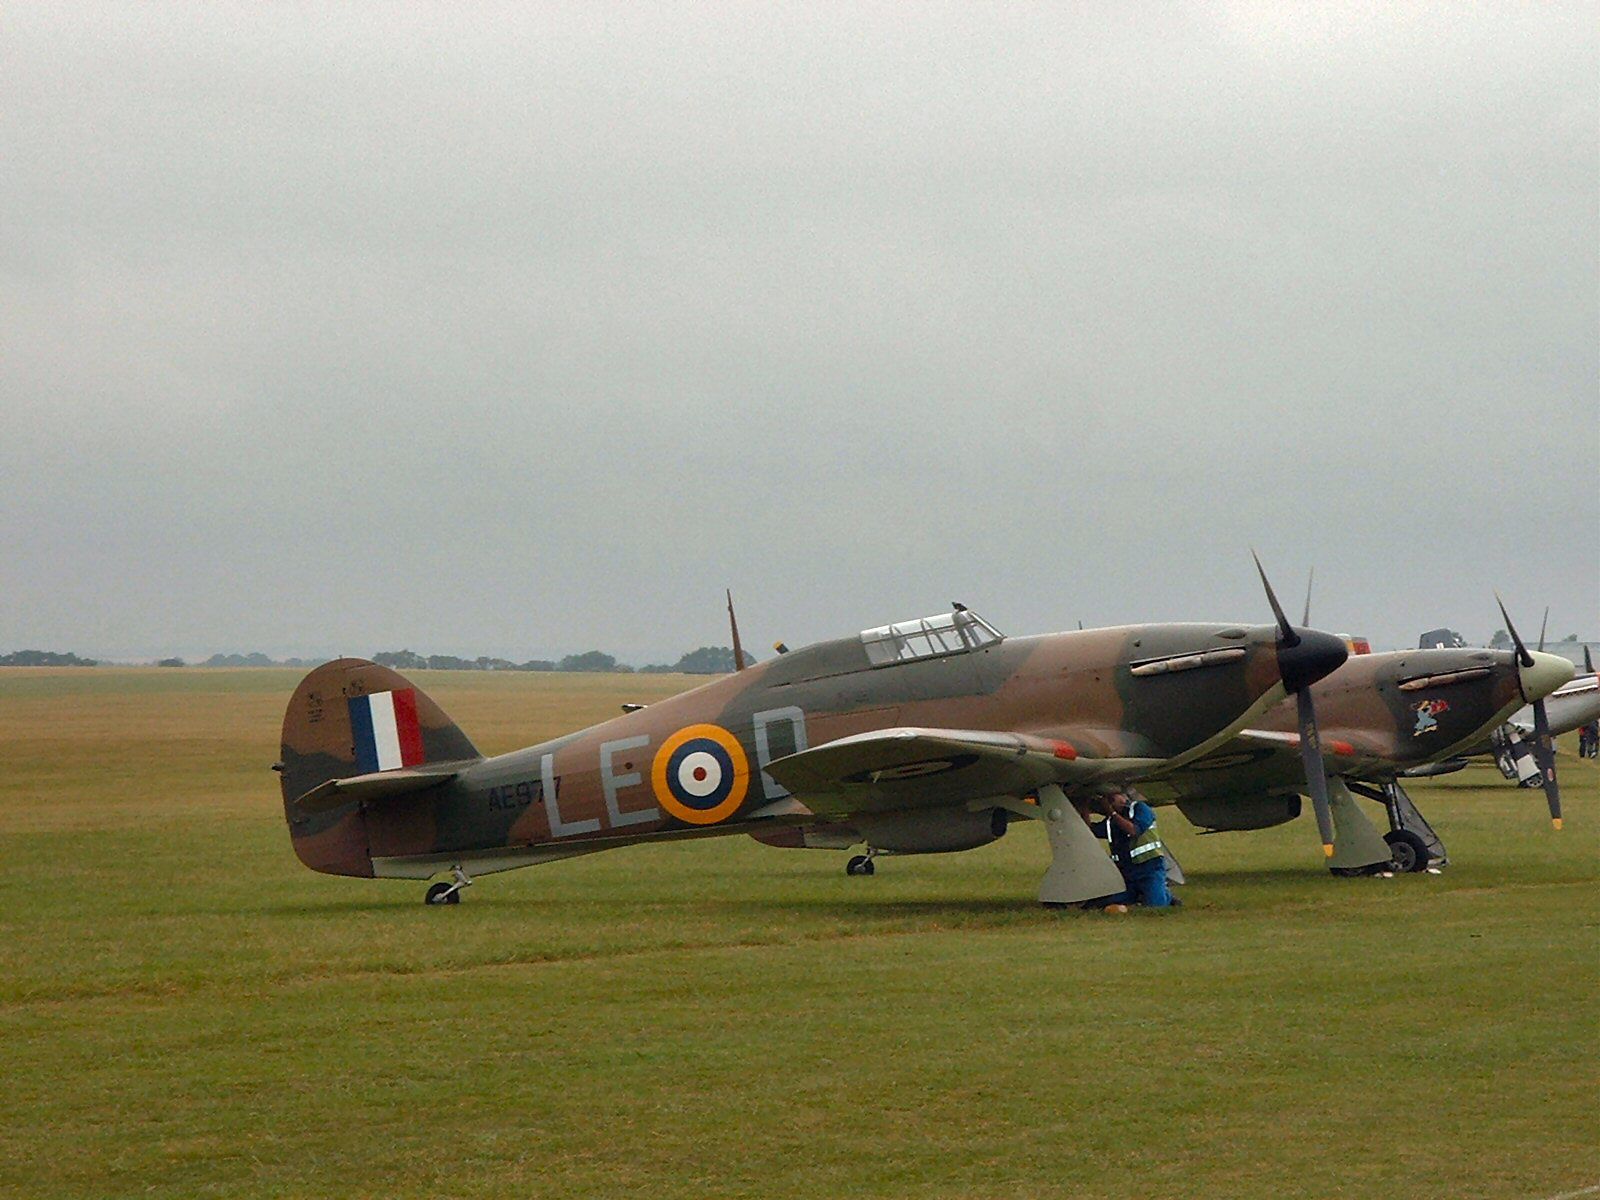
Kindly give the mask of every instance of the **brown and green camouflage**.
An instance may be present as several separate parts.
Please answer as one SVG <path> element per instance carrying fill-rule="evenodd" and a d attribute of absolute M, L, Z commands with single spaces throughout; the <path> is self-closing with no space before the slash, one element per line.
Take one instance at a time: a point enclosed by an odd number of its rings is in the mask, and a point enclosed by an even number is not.
<path fill-rule="evenodd" d="M 281 764 L 284 805 L 296 852 L 307 867 L 334 874 L 425 879 L 453 868 L 483 874 L 645 841 L 747 832 L 772 845 L 839 848 L 865 841 L 875 852 L 920 853 L 967 849 L 993 840 L 1047 786 L 1082 806 L 1097 793 L 1136 783 L 1153 803 L 1177 803 L 1189 819 L 1208 828 L 1255 828 L 1293 818 L 1305 787 L 1292 691 L 1311 686 L 1330 775 L 1380 781 L 1472 746 L 1525 701 L 1554 689 L 1572 673 L 1566 661 L 1542 654 L 1533 668 L 1519 667 L 1510 652 L 1445 648 L 1353 657 L 1335 635 L 1299 629 L 1298 646 L 1285 647 L 1278 628 L 1168 623 L 1005 639 L 972 614 L 957 612 L 812 645 L 598 725 L 508 754 L 485 758 L 429 697 L 393 670 L 359 659 L 339 659 L 309 673 L 291 700 L 284 721 Z M 401 727 L 380 762 L 361 729 L 378 710 Z"/>
<path fill-rule="evenodd" d="M 428 696 L 398 673 L 363 660 L 341 658 L 309 673 L 289 703 L 282 736 L 282 791 L 296 853 L 308 867 L 332 874 L 426 878 L 459 864 L 474 875 L 654 839 L 776 831 L 826 822 L 875 829 L 878 848 L 906 852 L 964 848 L 997 837 L 1024 797 L 1052 782 L 1076 797 L 1173 770 L 1219 749 L 1286 698 L 1285 665 L 1301 678 L 1317 678 L 1344 661 L 1343 642 L 1308 630 L 1302 649 L 1282 650 L 1276 628 L 1172 623 L 1003 639 L 964 611 L 943 616 L 946 649 L 917 653 L 891 658 L 865 634 L 805 647 L 591 728 L 508 754 L 485 758 Z M 359 763 L 352 713 L 363 711 L 363 696 L 415 706 L 415 746 L 406 763 L 372 771 Z"/>
<path fill-rule="evenodd" d="M 1351 656 L 1343 666 L 1311 686 L 1325 766 L 1329 775 L 1378 785 L 1473 752 L 1484 745 L 1490 732 L 1524 704 L 1559 687 L 1572 672 L 1557 655 L 1537 654 L 1533 668 L 1519 667 L 1514 652 L 1447 647 Z M 1211 829 L 1256 828 L 1292 818 L 1299 811 L 1298 796 L 1306 789 L 1293 702 L 1278 705 L 1220 749 L 1141 787 L 1153 803 L 1176 803 L 1192 823 Z"/>

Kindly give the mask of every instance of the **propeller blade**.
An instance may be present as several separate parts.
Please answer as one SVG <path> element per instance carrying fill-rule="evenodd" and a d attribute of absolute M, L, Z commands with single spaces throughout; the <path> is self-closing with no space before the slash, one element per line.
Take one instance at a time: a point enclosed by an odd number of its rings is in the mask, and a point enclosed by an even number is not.
<path fill-rule="evenodd" d="M 1334 834 L 1327 779 L 1311 692 L 1308 686 L 1297 693 L 1297 712 L 1299 728 L 1299 742 L 1303 765 L 1325 857 L 1332 858 Z"/>
<path fill-rule="evenodd" d="M 1546 606 L 1541 623 L 1540 632 L 1536 649 L 1541 652 L 1544 650 L 1548 622 L 1549 608 L 1550 607 Z"/>
<path fill-rule="evenodd" d="M 1496 592 L 1496 598 L 1509 635 L 1513 641 L 1519 663 L 1523 666 L 1530 667 L 1534 665 L 1534 659 L 1519 636 L 1499 595 Z"/>
<path fill-rule="evenodd" d="M 1299 635 L 1291 625 L 1266 575 L 1258 555 L 1252 550 L 1252 555 L 1280 631 L 1279 645 L 1290 647 L 1298 645 L 1300 641 Z"/>
<path fill-rule="evenodd" d="M 1330 635 L 1307 630 L 1304 634 L 1291 625 L 1266 575 L 1258 555 L 1252 549 L 1252 555 L 1279 629 L 1278 645 L 1280 670 L 1287 689 L 1296 695 L 1300 750 L 1308 791 L 1311 798 L 1325 859 L 1334 855 L 1334 830 L 1329 795 L 1329 787 L 1310 685 L 1345 661 L 1348 651 L 1342 642 Z M 1305 624 L 1309 624 L 1310 596 L 1313 575 L 1308 581 Z"/>
<path fill-rule="evenodd" d="M 1595 669 L 1589 646 L 1585 643 L 1584 648 L 1584 661 L 1586 673 L 1594 674 Z"/>
<path fill-rule="evenodd" d="M 1556 773 L 1554 746 L 1544 700 L 1540 699 L 1533 704 L 1534 726 L 1534 749 L 1536 761 L 1541 773 L 1543 790 L 1546 798 L 1553 826 L 1557 830 L 1562 829 L 1562 815 L 1559 788 Z"/>
<path fill-rule="evenodd" d="M 1302 626 L 1309 627 L 1311 616 L 1311 602 L 1314 579 L 1314 565 L 1308 573 L 1308 580 L 1305 603 L 1303 613 Z"/>

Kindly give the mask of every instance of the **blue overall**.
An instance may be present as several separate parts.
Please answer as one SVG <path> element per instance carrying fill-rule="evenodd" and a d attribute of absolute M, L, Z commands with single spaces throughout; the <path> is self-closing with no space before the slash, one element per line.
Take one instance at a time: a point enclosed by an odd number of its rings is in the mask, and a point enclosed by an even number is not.
<path fill-rule="evenodd" d="M 1133 803 L 1127 817 L 1136 826 L 1138 834 L 1129 835 L 1114 821 L 1108 818 L 1104 825 L 1109 834 L 1112 858 L 1122 873 L 1127 890 L 1111 898 L 1109 902 L 1147 905 L 1151 907 L 1167 907 L 1172 903 L 1167 884 L 1165 857 L 1159 853 L 1134 862 L 1129 857 L 1130 846 L 1137 836 L 1152 828 L 1157 820 L 1149 804 L 1140 800 Z"/>

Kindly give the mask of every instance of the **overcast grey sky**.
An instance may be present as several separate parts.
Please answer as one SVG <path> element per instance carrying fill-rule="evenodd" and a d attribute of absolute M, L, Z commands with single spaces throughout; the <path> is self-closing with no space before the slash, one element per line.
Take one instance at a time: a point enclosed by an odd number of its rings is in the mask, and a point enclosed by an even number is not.
<path fill-rule="evenodd" d="M 0 32 L 0 651 L 36 646 L 113 657 L 261 650 L 280 655 L 386 650 L 544 657 L 598 646 L 637 664 L 726 638 L 721 588 L 733 587 L 748 644 L 800 643 L 965 602 L 1011 633 L 1156 619 L 1269 619 L 1247 552 L 1256 545 L 1296 613 L 1309 566 L 1319 578 L 1314 623 L 1399 645 L 1439 622 L 1487 637 L 1498 586 L 1523 625 L 1600 636 L 1600 166 L 1595 5 L 1129 5 L 1017 6 L 8 4 Z"/>

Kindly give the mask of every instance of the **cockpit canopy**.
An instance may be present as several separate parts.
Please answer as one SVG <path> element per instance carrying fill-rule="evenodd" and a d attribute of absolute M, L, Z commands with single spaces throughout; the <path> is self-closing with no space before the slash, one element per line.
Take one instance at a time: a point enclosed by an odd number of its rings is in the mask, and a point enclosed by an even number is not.
<path fill-rule="evenodd" d="M 1000 642 L 1004 636 L 976 614 L 963 608 L 950 612 L 861 631 L 860 638 L 871 667 L 967 652 Z"/>

